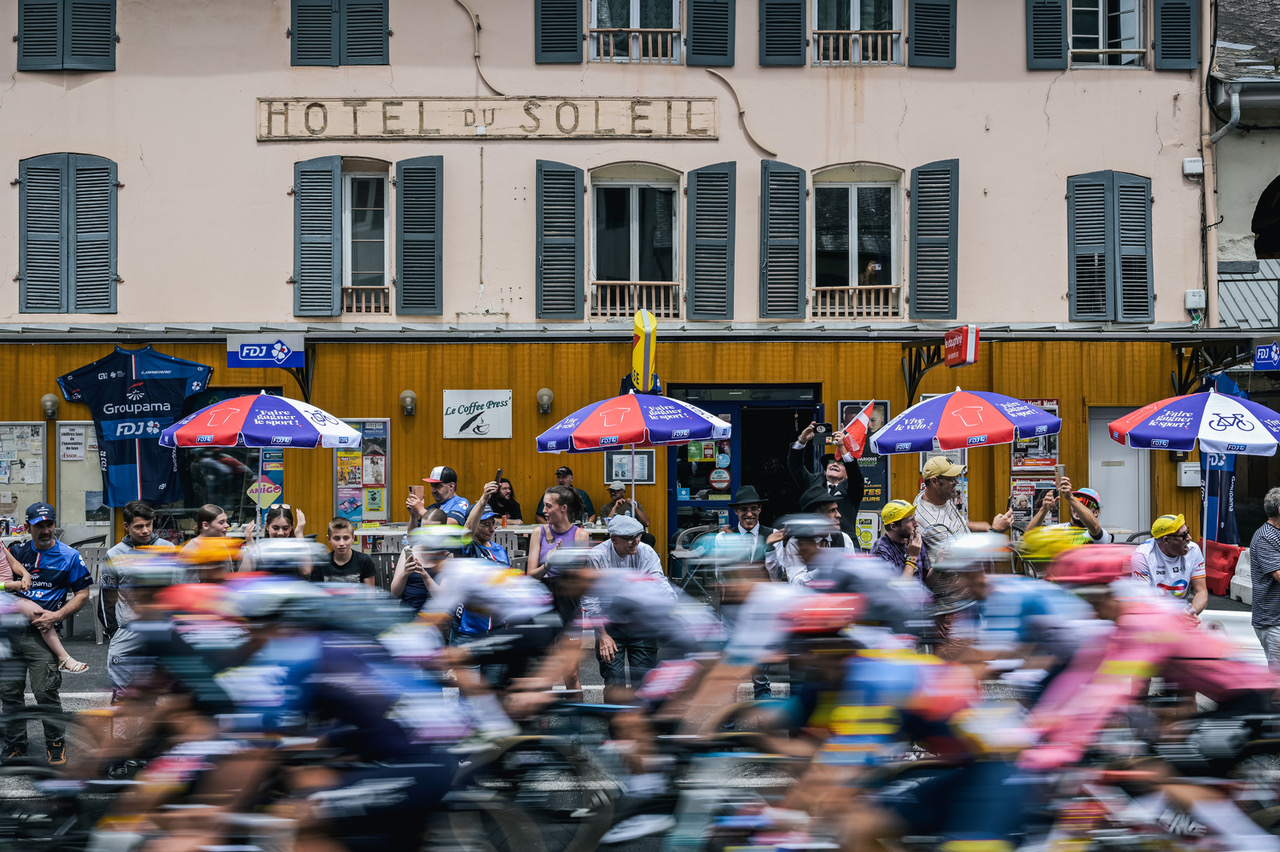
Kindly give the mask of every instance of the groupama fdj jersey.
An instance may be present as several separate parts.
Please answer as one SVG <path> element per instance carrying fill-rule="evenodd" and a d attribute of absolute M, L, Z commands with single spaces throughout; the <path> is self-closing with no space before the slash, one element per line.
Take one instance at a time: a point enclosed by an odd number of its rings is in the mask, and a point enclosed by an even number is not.
<path fill-rule="evenodd" d="M 159 446 L 159 433 L 180 418 L 185 398 L 205 389 L 213 368 L 162 354 L 148 346 L 135 351 L 117 347 L 112 354 L 57 379 L 65 399 L 88 404 L 94 419 L 99 443 L 106 505 L 117 507 L 135 499 L 164 504 L 182 499 L 177 472 L 176 450 Z"/>

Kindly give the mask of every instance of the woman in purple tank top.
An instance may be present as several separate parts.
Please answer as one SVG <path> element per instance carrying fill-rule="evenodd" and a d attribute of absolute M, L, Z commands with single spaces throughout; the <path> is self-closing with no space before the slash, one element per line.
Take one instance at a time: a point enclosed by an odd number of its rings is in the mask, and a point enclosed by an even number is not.
<path fill-rule="evenodd" d="M 530 537 L 527 574 L 537 579 L 543 579 L 547 568 L 546 563 L 551 554 L 560 548 L 588 541 L 589 535 L 570 519 L 580 517 L 582 509 L 581 499 L 573 488 L 562 486 L 553 486 L 546 491 L 543 498 L 544 513 L 548 520 L 547 524 L 540 525 L 539 530 Z"/>

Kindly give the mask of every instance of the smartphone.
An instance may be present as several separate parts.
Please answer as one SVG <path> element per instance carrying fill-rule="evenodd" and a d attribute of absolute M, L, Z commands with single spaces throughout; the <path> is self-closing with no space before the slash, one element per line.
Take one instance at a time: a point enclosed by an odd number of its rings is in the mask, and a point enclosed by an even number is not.
<path fill-rule="evenodd" d="M 496 473 L 493 481 L 498 484 L 501 484 L 502 479 L 503 475 L 503 469 L 499 468 Z"/>
<path fill-rule="evenodd" d="M 1055 483 L 1055 487 L 1060 487 L 1064 476 L 1065 476 L 1065 464 L 1059 464 L 1054 467 Z"/>
<path fill-rule="evenodd" d="M 831 423 L 821 423 L 816 425 L 814 432 L 815 436 L 820 436 L 825 437 L 830 436 L 833 432 L 833 427 Z"/>
<path fill-rule="evenodd" d="M 409 488 L 410 495 L 420 498 L 424 498 L 425 492 L 425 487 L 421 485 L 411 485 Z"/>
<path fill-rule="evenodd" d="M 881 271 L 882 269 L 882 264 L 880 263 L 874 263 L 872 268 L 876 271 Z"/>

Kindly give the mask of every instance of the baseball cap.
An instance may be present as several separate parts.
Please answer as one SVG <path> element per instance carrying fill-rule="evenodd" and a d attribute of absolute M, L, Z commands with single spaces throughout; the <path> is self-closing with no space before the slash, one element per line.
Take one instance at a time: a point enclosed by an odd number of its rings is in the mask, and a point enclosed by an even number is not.
<path fill-rule="evenodd" d="M 478 520 L 483 521 L 488 520 L 492 518 L 497 517 L 497 513 L 491 509 L 486 508 L 486 509 L 480 516 Z"/>
<path fill-rule="evenodd" d="M 1091 488 L 1085 487 L 1076 490 L 1072 492 L 1073 496 L 1082 501 L 1087 500 L 1092 502 L 1096 507 L 1101 508 L 1101 502 L 1099 492 Z"/>
<path fill-rule="evenodd" d="M 614 480 L 606 487 L 610 491 L 614 491 L 625 490 L 625 484 L 619 480 Z"/>
<path fill-rule="evenodd" d="M 1163 515 L 1157 518 L 1153 523 L 1151 530 L 1152 537 L 1158 539 L 1177 532 L 1185 525 L 1185 518 L 1183 514 L 1177 515 Z"/>
<path fill-rule="evenodd" d="M 967 470 L 966 466 L 955 464 L 945 456 L 934 456 L 927 461 L 922 472 L 922 478 L 926 480 L 941 476 L 948 477 L 957 477 L 964 474 Z"/>
<path fill-rule="evenodd" d="M 891 501 L 885 505 L 881 512 L 882 522 L 887 525 L 902 520 L 911 516 L 916 512 L 916 505 L 904 500 L 897 499 Z"/>
<path fill-rule="evenodd" d="M 619 515 L 609 519 L 608 528 L 610 536 L 631 537 L 637 535 L 643 532 L 644 527 L 639 521 L 631 517 Z"/>
<path fill-rule="evenodd" d="M 26 511 L 26 516 L 27 524 L 32 525 L 46 521 L 54 521 L 56 524 L 56 512 L 49 504 L 38 502 L 30 505 Z"/>
<path fill-rule="evenodd" d="M 424 478 L 424 481 L 430 483 L 458 483 L 458 478 L 456 473 L 452 468 L 445 466 L 438 466 L 431 469 L 428 477 Z"/>
<path fill-rule="evenodd" d="M 562 475 L 573 475 L 572 469 L 567 466 L 562 466 L 557 469 L 555 473 L 557 476 Z"/>

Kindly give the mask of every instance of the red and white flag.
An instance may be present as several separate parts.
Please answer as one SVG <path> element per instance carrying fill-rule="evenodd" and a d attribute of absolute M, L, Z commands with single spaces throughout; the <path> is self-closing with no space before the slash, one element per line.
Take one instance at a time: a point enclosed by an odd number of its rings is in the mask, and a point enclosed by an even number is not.
<path fill-rule="evenodd" d="M 869 437 L 868 433 L 871 413 L 875 404 L 874 400 L 868 403 L 850 422 L 844 425 L 842 430 L 844 434 L 842 443 L 843 455 L 859 460 L 862 456 Z"/>

